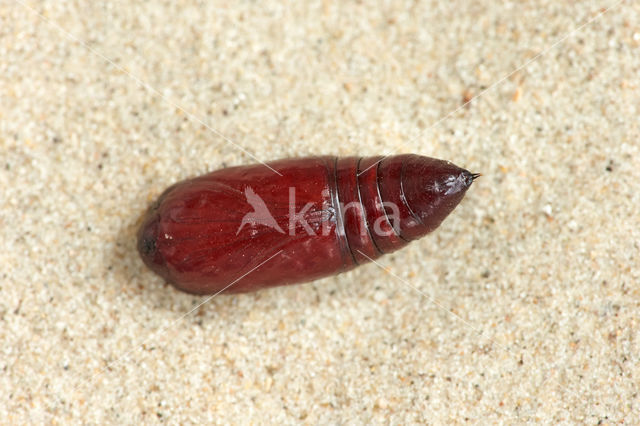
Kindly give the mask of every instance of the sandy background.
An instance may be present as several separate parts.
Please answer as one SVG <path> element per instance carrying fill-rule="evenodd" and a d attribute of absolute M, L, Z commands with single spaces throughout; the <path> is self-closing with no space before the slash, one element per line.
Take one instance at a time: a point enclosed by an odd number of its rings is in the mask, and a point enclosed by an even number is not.
<path fill-rule="evenodd" d="M 419 2 L 387 1 L 232 2 L 218 1 L 1 1 L 0 6 L 0 418 L 3 423 L 294 423 L 588 423 L 640 423 L 640 3 L 636 1 Z M 134 236 L 141 213 L 166 186 L 180 179 L 225 166 L 311 154 L 372 155 L 408 152 L 434 156 L 484 174 L 437 232 L 381 261 L 387 272 L 374 265 L 310 284 L 238 296 L 219 296 L 190 313 L 204 299 L 177 292 L 146 269 L 136 254 Z M 457 109 L 474 95 L 482 95 L 465 107 Z"/>

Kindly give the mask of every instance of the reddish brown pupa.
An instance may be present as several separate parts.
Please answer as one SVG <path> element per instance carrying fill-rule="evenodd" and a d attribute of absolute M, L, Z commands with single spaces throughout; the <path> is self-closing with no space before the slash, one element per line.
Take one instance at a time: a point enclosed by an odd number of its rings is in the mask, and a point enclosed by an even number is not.
<path fill-rule="evenodd" d="M 457 205 L 477 176 L 448 162 L 418 155 L 399 155 L 387 157 L 319 157 L 281 160 L 269 163 L 270 168 L 260 164 L 223 169 L 173 185 L 165 191 L 148 211 L 138 237 L 138 247 L 143 260 L 151 269 L 182 290 L 200 294 L 247 292 L 267 287 L 304 282 L 339 273 L 398 249 L 434 230 Z"/>

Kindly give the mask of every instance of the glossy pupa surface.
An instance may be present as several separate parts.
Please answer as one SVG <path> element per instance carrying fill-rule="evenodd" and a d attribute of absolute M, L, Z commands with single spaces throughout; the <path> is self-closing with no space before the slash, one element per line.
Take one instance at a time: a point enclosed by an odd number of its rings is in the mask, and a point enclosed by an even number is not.
<path fill-rule="evenodd" d="M 458 204 L 477 176 L 449 162 L 428 157 L 407 154 L 385 157 L 317 157 L 280 160 L 268 163 L 269 167 L 260 164 L 223 169 L 178 183 L 167 189 L 147 212 L 138 234 L 138 249 L 143 260 L 150 268 L 175 286 L 187 292 L 202 294 L 246 292 L 268 287 L 305 282 L 340 273 L 396 250 L 434 230 Z"/>

